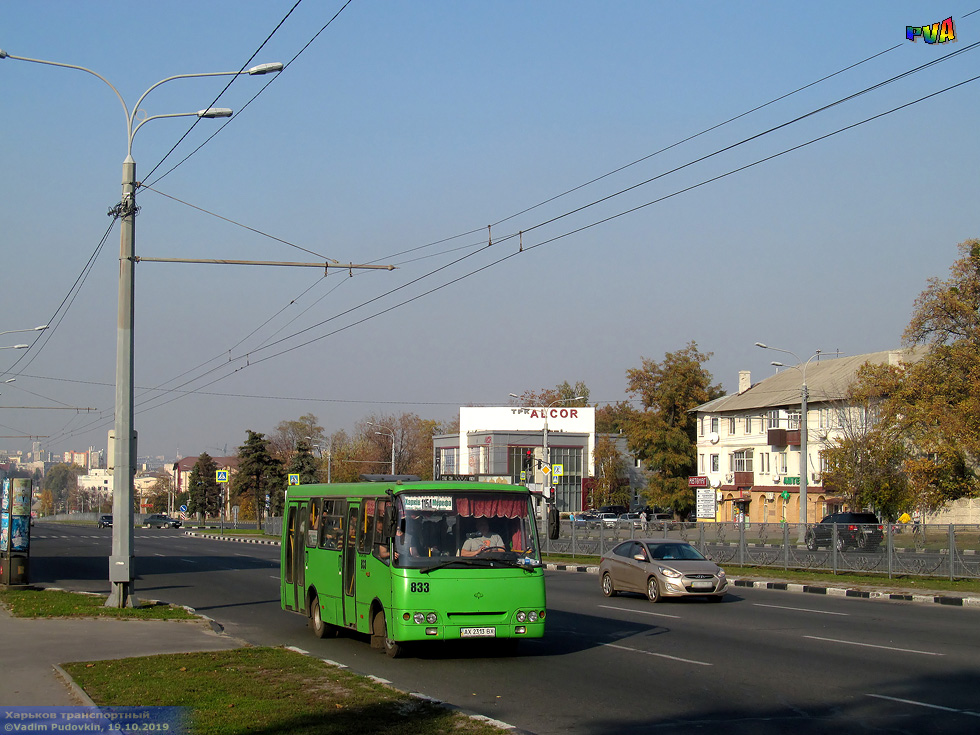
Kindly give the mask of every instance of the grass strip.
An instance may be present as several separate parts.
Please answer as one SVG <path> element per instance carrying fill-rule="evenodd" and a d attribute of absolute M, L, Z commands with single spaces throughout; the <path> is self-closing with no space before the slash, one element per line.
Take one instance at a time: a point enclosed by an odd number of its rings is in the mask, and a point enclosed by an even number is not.
<path fill-rule="evenodd" d="M 161 655 L 119 660 L 71 663 L 62 666 L 99 706 L 180 706 L 190 708 L 191 730 L 196 735 L 278 734 L 309 735 L 458 735 L 499 735 L 507 731 L 390 688 L 329 665 L 319 660 L 283 648 L 240 648 L 229 651 Z"/>
<path fill-rule="evenodd" d="M 183 608 L 162 603 L 148 602 L 137 608 L 105 608 L 107 596 L 85 594 L 56 590 L 25 589 L 0 587 L 0 601 L 15 617 L 36 618 L 48 617 L 67 618 L 90 618 L 94 617 L 107 618 L 149 620 L 198 620 L 198 616 L 192 614 Z"/>

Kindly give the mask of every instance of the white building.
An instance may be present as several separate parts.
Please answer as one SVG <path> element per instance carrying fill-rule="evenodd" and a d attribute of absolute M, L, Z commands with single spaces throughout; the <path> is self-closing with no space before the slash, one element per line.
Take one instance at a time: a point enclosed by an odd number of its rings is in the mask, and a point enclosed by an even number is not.
<path fill-rule="evenodd" d="M 692 486 L 709 487 L 716 491 L 717 508 L 715 521 L 732 521 L 744 518 L 752 522 L 799 522 L 801 474 L 807 472 L 807 519 L 811 522 L 843 508 L 846 500 L 823 486 L 824 461 L 822 452 L 834 438 L 842 435 L 845 427 L 863 427 L 872 419 L 846 400 L 859 368 L 866 363 L 894 365 L 922 358 L 922 351 L 894 350 L 834 359 L 821 359 L 808 363 L 805 375 L 808 392 L 806 461 L 801 456 L 801 391 L 804 377 L 803 366 L 788 367 L 753 385 L 748 371 L 739 372 L 739 391 L 695 408 L 698 423 L 697 442 L 698 475 L 690 479 Z"/>
<path fill-rule="evenodd" d="M 595 427 L 595 408 L 554 405 L 549 407 L 460 407 L 460 433 L 434 437 L 434 458 L 433 476 L 437 478 L 466 477 L 474 480 L 528 485 L 532 490 L 545 491 L 553 487 L 558 511 L 580 511 L 589 505 L 587 480 L 594 475 Z M 642 487 L 640 472 L 631 475 L 631 485 Z M 544 472 L 546 455 L 558 473 Z M 620 452 L 627 454 L 625 439 L 616 437 Z M 534 470 L 525 470 L 529 459 Z"/>

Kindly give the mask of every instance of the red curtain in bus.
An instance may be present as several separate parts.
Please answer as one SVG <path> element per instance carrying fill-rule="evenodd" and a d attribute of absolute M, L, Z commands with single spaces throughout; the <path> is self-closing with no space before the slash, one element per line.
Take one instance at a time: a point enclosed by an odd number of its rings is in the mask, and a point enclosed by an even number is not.
<path fill-rule="evenodd" d="M 527 499 L 523 497 L 518 498 L 504 497 L 492 497 L 488 498 L 463 496 L 456 499 L 457 512 L 460 516 L 487 517 L 501 517 L 514 518 L 527 516 Z"/>

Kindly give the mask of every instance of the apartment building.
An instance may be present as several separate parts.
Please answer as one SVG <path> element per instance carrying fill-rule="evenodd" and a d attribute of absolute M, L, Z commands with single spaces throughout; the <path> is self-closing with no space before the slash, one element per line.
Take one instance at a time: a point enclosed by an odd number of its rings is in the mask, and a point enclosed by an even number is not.
<path fill-rule="evenodd" d="M 807 488 L 807 518 L 810 523 L 838 510 L 847 510 L 846 499 L 824 485 L 824 449 L 847 430 L 860 430 L 875 419 L 846 398 L 861 366 L 867 363 L 895 365 L 921 358 L 921 350 L 892 350 L 848 357 L 817 359 L 804 366 L 788 366 L 754 385 L 749 371 L 739 372 L 738 391 L 697 407 L 697 475 L 689 479 L 692 487 L 709 488 L 714 492 L 715 518 L 701 517 L 704 521 L 771 523 L 800 521 L 800 480 L 805 472 Z M 804 377 L 808 392 L 806 458 L 801 455 L 801 400 Z"/>

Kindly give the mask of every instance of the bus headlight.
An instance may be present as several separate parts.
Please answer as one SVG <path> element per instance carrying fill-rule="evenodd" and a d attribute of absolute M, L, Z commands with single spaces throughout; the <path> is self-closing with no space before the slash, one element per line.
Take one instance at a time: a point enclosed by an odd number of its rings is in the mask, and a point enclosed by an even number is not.
<path fill-rule="evenodd" d="M 518 611 L 516 615 L 516 620 L 521 623 L 525 622 L 527 618 L 527 614 L 523 611 Z"/>
<path fill-rule="evenodd" d="M 425 622 L 425 618 L 424 614 L 420 612 L 416 612 L 413 617 L 414 622 L 417 624 L 422 624 Z"/>
<path fill-rule="evenodd" d="M 537 622 L 538 618 L 538 616 L 537 612 L 533 611 L 529 612 L 528 617 L 527 616 L 528 621 L 532 623 Z"/>
<path fill-rule="evenodd" d="M 426 622 L 430 624 L 436 623 L 438 618 L 437 614 L 435 612 L 431 612 L 426 615 Z"/>

